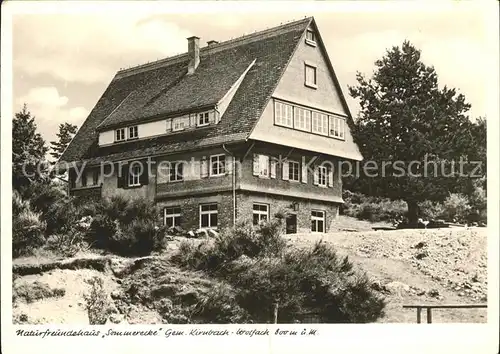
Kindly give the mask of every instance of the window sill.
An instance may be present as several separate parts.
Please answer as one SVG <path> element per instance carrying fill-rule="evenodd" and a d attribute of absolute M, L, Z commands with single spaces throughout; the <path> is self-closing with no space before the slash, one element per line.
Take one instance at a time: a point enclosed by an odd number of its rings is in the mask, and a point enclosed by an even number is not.
<path fill-rule="evenodd" d="M 170 180 L 166 182 L 168 183 L 177 183 L 184 182 L 183 178 L 182 180 Z"/>
<path fill-rule="evenodd" d="M 309 45 L 309 46 L 316 47 L 317 43 L 314 41 L 307 39 L 305 39 L 305 43 Z"/>
<path fill-rule="evenodd" d="M 305 81 L 304 85 L 309 88 L 316 89 L 318 88 L 317 84 L 313 84 L 307 83 Z"/>
<path fill-rule="evenodd" d="M 124 188 L 127 189 L 135 189 L 140 188 L 144 185 L 140 185 L 141 184 L 137 185 L 128 185 Z"/>
<path fill-rule="evenodd" d="M 212 174 L 208 176 L 210 177 L 214 177 L 214 178 L 218 177 L 222 177 L 227 175 L 226 173 L 223 173 L 219 174 Z"/>
<path fill-rule="evenodd" d="M 137 140 L 140 138 L 138 137 L 134 137 L 132 138 L 128 138 L 127 141 L 130 141 Z"/>
<path fill-rule="evenodd" d="M 300 183 L 300 180 L 293 180 L 289 179 L 288 181 L 291 183 L 298 183 L 296 184 Z"/>
<path fill-rule="evenodd" d="M 210 123 L 206 123 L 202 124 L 197 124 L 197 127 L 204 127 L 210 125 Z"/>

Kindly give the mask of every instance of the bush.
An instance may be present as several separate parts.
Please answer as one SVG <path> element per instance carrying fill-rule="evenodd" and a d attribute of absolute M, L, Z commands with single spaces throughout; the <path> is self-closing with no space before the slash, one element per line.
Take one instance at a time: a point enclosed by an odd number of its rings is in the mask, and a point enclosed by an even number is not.
<path fill-rule="evenodd" d="M 434 221 L 447 218 L 446 217 L 445 208 L 443 204 L 442 203 L 429 201 L 428 200 L 423 202 L 419 203 L 420 216 L 425 220 L 432 220 Z"/>
<path fill-rule="evenodd" d="M 17 286 L 13 286 L 13 302 L 19 299 L 22 299 L 28 303 L 31 303 L 38 300 L 55 297 L 61 297 L 65 295 L 65 289 L 61 288 L 51 288 L 48 284 L 37 281 L 35 281 L 31 284 L 24 284 Z"/>
<path fill-rule="evenodd" d="M 143 256 L 159 250 L 164 246 L 166 231 L 165 226 L 158 226 L 159 210 L 153 203 L 143 199 L 133 200 L 129 200 L 119 196 L 105 199 L 101 205 L 89 203 L 82 207 L 82 215 L 89 215 L 93 217 L 88 234 L 88 239 L 91 244 L 98 248 L 104 249 L 123 256 Z"/>
<path fill-rule="evenodd" d="M 44 234 L 46 229 L 46 223 L 41 220 L 41 213 L 37 213 L 31 210 L 31 207 L 29 202 L 23 200 L 18 193 L 14 191 L 13 194 L 12 204 L 13 216 L 12 239 L 12 247 L 13 257 L 18 257 L 24 255 L 28 255 L 32 254 L 33 250 L 42 246 L 45 242 L 45 238 Z"/>
<path fill-rule="evenodd" d="M 102 278 L 95 276 L 88 281 L 91 288 L 89 293 L 84 295 L 86 306 L 87 313 L 90 325 L 101 325 L 105 324 L 110 313 L 111 308 L 108 296 L 104 289 L 104 283 Z"/>
<path fill-rule="evenodd" d="M 343 192 L 344 205 L 341 207 L 340 212 L 344 215 L 374 222 L 385 221 L 391 221 L 407 214 L 407 203 L 401 200 L 391 200 L 387 198 L 370 197 L 359 193 L 353 193 L 347 190 Z"/>
<path fill-rule="evenodd" d="M 214 241 L 203 241 L 197 246 L 189 242 L 182 243 L 177 254 L 172 258 L 176 263 L 182 266 L 187 266 L 192 268 L 211 272 L 218 271 L 225 263 L 230 262 L 242 256 L 246 256 L 252 258 L 262 256 L 280 256 L 286 247 L 286 241 L 278 234 L 282 223 L 278 220 L 272 220 L 255 227 L 247 222 L 239 222 L 235 227 L 226 230 L 222 233 Z"/>
<path fill-rule="evenodd" d="M 464 222 L 467 218 L 471 209 L 467 197 L 461 194 L 450 194 L 446 199 L 443 204 L 444 210 L 444 215 L 446 220 L 453 220 L 459 222 Z"/>
<path fill-rule="evenodd" d="M 354 271 L 352 263 L 346 258 L 338 257 L 333 248 L 323 243 L 317 243 L 312 249 L 287 250 L 285 240 L 279 236 L 280 222 L 274 220 L 256 229 L 242 222 L 213 241 L 205 240 L 197 245 L 192 242 L 182 243 L 177 254 L 171 260 L 183 266 L 206 272 L 228 283 L 231 287 L 222 288 L 210 295 L 200 311 L 211 322 L 240 321 L 246 318 L 246 322 L 264 323 L 272 321 L 273 307 L 278 304 L 278 322 L 293 322 L 299 320 L 304 312 L 316 312 L 323 322 L 349 323 L 372 322 L 384 314 L 385 303 L 371 288 L 369 279 L 365 275 Z M 207 305 L 207 301 L 213 301 L 212 305 Z"/>

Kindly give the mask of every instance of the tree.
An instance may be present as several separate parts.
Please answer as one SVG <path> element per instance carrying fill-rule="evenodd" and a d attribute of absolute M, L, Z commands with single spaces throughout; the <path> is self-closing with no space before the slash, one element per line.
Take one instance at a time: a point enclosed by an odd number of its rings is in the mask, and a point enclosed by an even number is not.
<path fill-rule="evenodd" d="M 13 120 L 12 137 L 12 178 L 13 188 L 19 191 L 24 189 L 33 182 L 48 182 L 48 167 L 45 163 L 46 161 L 45 156 L 48 150 L 42 137 L 37 131 L 37 126 L 35 122 L 35 118 L 30 112 L 25 104 L 20 112 L 16 113 Z"/>
<path fill-rule="evenodd" d="M 451 192 L 459 192 L 473 183 L 470 179 L 464 178 L 457 163 L 461 160 L 467 162 L 478 158 L 477 150 L 478 138 L 483 131 L 481 127 L 471 122 L 467 114 L 470 108 L 463 95 L 447 87 L 439 88 L 437 75 L 433 67 L 427 66 L 420 60 L 420 51 L 406 40 L 401 47 L 392 47 L 383 58 L 375 62 L 376 70 L 369 79 L 357 72 L 357 86 L 349 87 L 349 91 L 352 97 L 359 99 L 361 107 L 360 113 L 352 128 L 354 138 L 358 144 L 365 160 L 370 160 L 376 162 L 379 172 L 375 178 L 362 171 L 358 186 L 366 193 L 377 196 L 384 196 L 395 199 L 404 199 L 408 205 L 408 217 L 410 222 L 416 222 L 418 215 L 418 202 L 428 199 L 441 201 Z M 468 163 L 464 165 L 464 172 L 470 171 L 472 166 Z M 404 165 L 404 174 L 400 168 Z"/>
<path fill-rule="evenodd" d="M 58 141 L 51 141 L 50 144 L 51 144 L 50 149 L 53 151 L 49 154 L 55 159 L 53 160 L 58 161 L 66 148 L 76 133 L 77 129 L 77 126 L 66 122 L 59 125 L 59 131 L 57 134 Z"/>

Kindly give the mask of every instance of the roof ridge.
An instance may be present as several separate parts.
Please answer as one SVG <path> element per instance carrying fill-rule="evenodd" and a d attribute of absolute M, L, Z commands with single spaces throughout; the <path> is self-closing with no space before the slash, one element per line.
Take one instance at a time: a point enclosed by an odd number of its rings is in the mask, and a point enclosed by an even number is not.
<path fill-rule="evenodd" d="M 213 53 L 225 49 L 239 42 L 246 40 L 265 38 L 265 35 L 271 34 L 276 35 L 280 34 L 280 30 L 296 25 L 302 22 L 309 22 L 314 18 L 311 16 L 299 20 L 295 20 L 273 27 L 247 34 L 208 46 L 202 47 L 200 49 L 200 55 L 207 53 Z M 176 55 L 160 59 L 155 61 L 137 65 L 129 68 L 119 70 L 116 74 L 115 79 L 129 76 L 138 72 L 146 71 L 155 68 L 168 64 L 174 64 L 179 62 L 189 54 L 185 52 Z"/>

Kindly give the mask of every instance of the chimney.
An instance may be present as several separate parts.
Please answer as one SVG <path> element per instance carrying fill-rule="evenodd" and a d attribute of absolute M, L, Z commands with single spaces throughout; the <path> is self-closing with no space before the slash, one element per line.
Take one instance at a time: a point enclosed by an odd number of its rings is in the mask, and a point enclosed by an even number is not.
<path fill-rule="evenodd" d="M 217 44 L 220 42 L 213 40 L 211 40 L 206 43 L 208 44 L 206 45 L 211 46 L 215 44 Z"/>
<path fill-rule="evenodd" d="M 193 74 L 198 66 L 200 61 L 200 58 L 199 37 L 193 36 L 186 39 L 188 39 L 188 54 L 189 58 L 188 69 L 188 74 Z"/>

